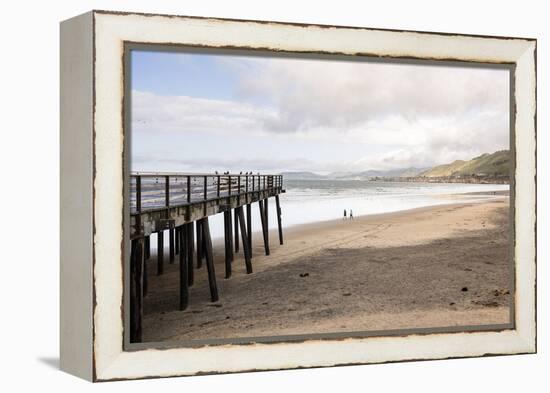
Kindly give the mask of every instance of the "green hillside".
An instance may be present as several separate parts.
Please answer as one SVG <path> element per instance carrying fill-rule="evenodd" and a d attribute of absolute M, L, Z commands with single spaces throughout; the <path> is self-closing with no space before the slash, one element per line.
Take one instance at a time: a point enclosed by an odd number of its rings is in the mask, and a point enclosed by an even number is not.
<path fill-rule="evenodd" d="M 457 160 L 452 163 L 436 166 L 429 170 L 422 173 L 421 176 L 430 177 L 466 176 L 476 175 L 477 176 L 505 176 L 509 175 L 510 165 L 510 153 L 507 149 L 490 154 L 486 153 L 469 161 Z"/>

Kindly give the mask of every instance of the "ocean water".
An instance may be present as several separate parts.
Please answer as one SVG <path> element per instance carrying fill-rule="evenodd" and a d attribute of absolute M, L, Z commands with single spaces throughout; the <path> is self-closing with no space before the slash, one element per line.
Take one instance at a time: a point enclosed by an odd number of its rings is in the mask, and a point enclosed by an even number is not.
<path fill-rule="evenodd" d="M 283 185 L 287 192 L 281 196 L 281 201 L 285 226 L 343 218 L 344 208 L 349 213 L 352 209 L 354 217 L 407 210 L 416 208 L 462 202 L 466 200 L 477 201 L 498 197 L 490 195 L 471 195 L 471 193 L 482 192 L 490 194 L 495 191 L 509 190 L 509 185 L 495 184 L 418 183 L 382 182 L 359 180 L 286 180 Z"/>
<path fill-rule="evenodd" d="M 467 201 L 478 201 L 501 197 L 489 194 L 494 191 L 509 190 L 509 185 L 479 184 L 379 182 L 360 180 L 284 180 L 284 187 L 287 192 L 280 196 L 283 229 L 293 226 L 302 224 L 325 221 L 342 218 L 344 209 L 349 213 L 352 209 L 354 217 L 407 210 L 422 207 L 450 204 Z M 223 215 L 219 214 L 209 218 L 212 237 L 216 243 L 223 238 Z M 252 211 L 253 242 L 261 241 L 261 224 L 258 203 L 253 203 Z M 269 198 L 269 226 L 272 231 L 277 228 L 277 220 L 274 198 Z M 469 193 L 484 192 L 490 195 L 473 195 Z M 153 248 L 156 242 L 153 236 L 152 243 Z"/>

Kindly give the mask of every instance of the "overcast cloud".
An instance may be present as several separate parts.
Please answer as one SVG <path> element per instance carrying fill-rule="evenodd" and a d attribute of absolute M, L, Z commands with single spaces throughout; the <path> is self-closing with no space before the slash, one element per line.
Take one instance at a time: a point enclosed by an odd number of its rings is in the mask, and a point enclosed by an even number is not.
<path fill-rule="evenodd" d="M 203 57 L 201 67 L 205 71 L 177 87 L 176 94 L 166 94 L 152 84 L 146 88 L 139 85 L 140 69 L 139 57 L 133 63 L 135 79 L 132 94 L 132 170 L 237 170 L 270 171 L 301 170 L 321 172 L 400 168 L 413 166 L 426 167 L 459 159 L 469 159 L 479 154 L 509 148 L 509 86 L 507 71 L 491 69 L 402 65 L 381 63 L 215 56 Z M 208 78 L 215 71 L 222 80 L 225 72 L 232 84 L 220 86 L 223 98 L 200 94 L 202 85 L 206 91 L 215 91 L 216 87 Z M 162 56 L 185 56 L 186 61 L 180 62 L 181 72 L 185 73 L 194 55 L 158 53 L 158 62 L 166 61 Z"/>

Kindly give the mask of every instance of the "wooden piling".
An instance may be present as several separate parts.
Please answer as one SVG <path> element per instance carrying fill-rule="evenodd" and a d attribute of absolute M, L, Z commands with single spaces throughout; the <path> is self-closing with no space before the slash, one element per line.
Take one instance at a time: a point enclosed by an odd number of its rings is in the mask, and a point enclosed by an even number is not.
<path fill-rule="evenodd" d="M 232 257 L 233 251 L 231 242 L 232 240 L 232 234 L 231 230 L 232 226 L 231 217 L 231 212 L 232 211 L 228 210 L 223 212 L 224 218 L 224 233 L 225 255 L 225 277 L 226 279 L 231 277 L 232 270 L 231 267 Z"/>
<path fill-rule="evenodd" d="M 133 239 L 132 243 L 130 259 L 130 338 L 130 342 L 136 343 L 142 341 L 142 330 L 143 308 L 143 261 L 144 257 L 143 238 Z"/>
<path fill-rule="evenodd" d="M 187 226 L 186 233 L 187 239 L 185 244 L 185 248 L 180 252 L 188 254 L 186 259 L 188 266 L 188 287 L 193 286 L 194 282 L 194 265 L 193 261 L 194 249 L 194 227 L 193 222 L 183 225 Z"/>
<path fill-rule="evenodd" d="M 250 203 L 246 205 L 247 226 L 248 243 L 249 249 L 249 255 L 251 259 L 252 257 L 252 216 L 251 205 Z"/>
<path fill-rule="evenodd" d="M 267 238 L 267 241 L 269 247 L 269 220 L 268 215 L 269 209 L 268 211 L 269 199 L 267 198 L 265 198 L 264 203 L 264 214 Z"/>
<path fill-rule="evenodd" d="M 206 259 L 206 255 L 205 251 L 206 247 L 206 240 L 203 234 L 202 239 L 202 255 L 204 260 Z"/>
<path fill-rule="evenodd" d="M 203 246 L 202 248 L 203 242 L 202 235 L 203 231 L 201 226 L 202 224 L 201 220 L 197 220 L 196 223 L 196 246 L 197 264 L 197 268 L 201 268 L 202 266 L 202 257 L 203 251 L 202 253 Z"/>
<path fill-rule="evenodd" d="M 180 310 L 184 310 L 188 307 L 189 299 L 188 266 L 189 268 L 187 259 L 188 255 L 186 251 L 187 247 L 188 235 L 188 228 L 185 224 L 176 232 L 180 240 L 179 265 L 179 274 L 180 294 Z"/>
<path fill-rule="evenodd" d="M 252 266 L 250 252 L 249 254 L 250 248 L 248 242 L 248 238 L 246 226 L 245 222 L 243 208 L 239 207 L 235 209 L 236 216 L 239 216 L 239 221 L 243 246 L 243 250 L 245 258 L 246 270 L 248 274 L 252 273 Z"/>
<path fill-rule="evenodd" d="M 233 229 L 233 225 L 232 214 L 230 210 L 228 212 L 227 210 L 228 230 L 228 246 L 229 258 L 230 262 L 233 262 L 234 258 L 234 250 Z"/>
<path fill-rule="evenodd" d="M 235 253 L 239 252 L 239 218 L 237 213 L 235 209 L 234 214 L 234 227 L 235 245 L 234 243 L 235 249 Z"/>
<path fill-rule="evenodd" d="M 267 199 L 264 199 L 259 201 L 259 207 L 261 220 L 263 239 L 264 243 L 265 255 L 270 255 L 269 244 L 268 224 L 267 221 L 268 218 L 266 213 L 267 211 Z"/>
<path fill-rule="evenodd" d="M 143 274 L 143 296 L 146 296 L 148 292 L 148 277 L 147 262 L 150 258 L 150 236 L 146 236 L 144 239 L 144 253 Z"/>
<path fill-rule="evenodd" d="M 264 213 L 263 204 L 263 200 L 259 200 L 258 202 L 259 208 L 260 217 L 262 230 L 262 234 L 263 234 L 265 226 L 264 223 L 264 218 L 265 220 Z"/>
<path fill-rule="evenodd" d="M 180 252 L 180 240 L 181 236 L 180 234 L 181 226 L 175 228 L 175 253 L 177 256 Z"/>
<path fill-rule="evenodd" d="M 147 260 L 145 259 L 146 253 L 144 248 L 144 252 L 143 271 L 143 295 L 144 297 L 147 296 L 148 290 L 148 277 Z"/>
<path fill-rule="evenodd" d="M 281 213 L 281 209 L 280 204 L 279 195 L 277 195 L 275 196 L 276 206 L 277 219 L 278 225 L 278 229 L 280 245 L 283 245 L 283 235 L 282 228 Z"/>
<path fill-rule="evenodd" d="M 219 300 L 216 281 L 214 264 L 213 259 L 213 255 L 212 242 L 210 234 L 208 217 L 204 217 L 206 218 L 200 219 L 201 223 L 202 233 L 204 240 L 205 245 L 204 250 L 206 258 L 206 262 L 208 275 L 209 285 L 211 297 L 211 301 L 215 302 Z"/>
<path fill-rule="evenodd" d="M 146 236 L 144 240 L 144 246 L 145 248 L 144 257 L 146 260 L 150 259 L 150 236 Z"/>
<path fill-rule="evenodd" d="M 157 275 L 159 275 L 163 274 L 164 268 L 164 233 L 162 230 L 157 233 Z"/>
<path fill-rule="evenodd" d="M 171 264 L 174 263 L 175 257 L 175 238 L 174 234 L 175 230 L 174 228 L 170 228 L 169 231 L 169 261 Z"/>
<path fill-rule="evenodd" d="M 266 255 L 270 255 L 269 240 L 269 227 L 268 208 L 269 202 L 268 204 L 269 199 L 267 197 L 264 201 L 264 210 L 265 212 L 264 215 L 265 229 Z"/>

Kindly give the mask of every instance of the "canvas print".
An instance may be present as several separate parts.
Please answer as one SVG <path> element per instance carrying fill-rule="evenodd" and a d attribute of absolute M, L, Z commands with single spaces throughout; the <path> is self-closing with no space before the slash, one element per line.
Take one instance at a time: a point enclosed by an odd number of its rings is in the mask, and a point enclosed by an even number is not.
<path fill-rule="evenodd" d="M 127 151 L 127 207 L 128 211 L 126 297 L 130 311 L 126 326 L 130 342 L 182 346 L 200 343 L 261 342 L 428 332 L 497 330 L 513 328 L 513 271 L 510 197 L 514 156 L 511 152 L 510 69 L 493 66 L 442 63 L 376 61 L 370 58 L 317 56 L 211 50 L 169 50 L 163 47 L 134 47 L 129 52 L 125 98 Z"/>

